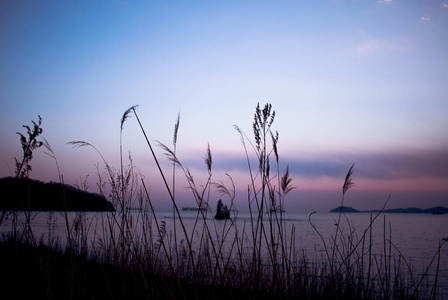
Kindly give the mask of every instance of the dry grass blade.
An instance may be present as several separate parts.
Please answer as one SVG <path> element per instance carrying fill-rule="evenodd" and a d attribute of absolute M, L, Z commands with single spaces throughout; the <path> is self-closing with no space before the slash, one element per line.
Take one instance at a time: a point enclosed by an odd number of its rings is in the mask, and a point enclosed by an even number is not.
<path fill-rule="evenodd" d="M 98 149 L 90 143 L 89 142 L 81 141 L 71 141 L 66 143 L 69 145 L 71 145 L 75 148 L 79 148 L 88 146 L 93 148 L 100 156 L 104 163 L 107 170 L 112 183 L 115 187 L 115 182 L 113 173 L 114 173 L 112 169 L 109 165 L 104 157 Z"/>
<path fill-rule="evenodd" d="M 20 140 L 23 152 L 23 156 L 21 162 L 15 158 L 16 170 L 16 177 L 24 177 L 28 176 L 28 172 L 32 170 L 31 166 L 29 164 L 33 157 L 33 151 L 43 145 L 43 142 L 37 140 L 37 137 L 42 134 L 43 130 L 40 126 L 41 126 L 42 122 L 40 115 L 38 114 L 39 122 L 31 121 L 34 125 L 32 131 L 30 126 L 24 125 L 22 126 L 27 129 L 28 138 L 23 135 L 22 133 L 18 132 L 16 133 L 20 136 Z"/>
<path fill-rule="evenodd" d="M 66 143 L 69 145 L 71 145 L 75 148 L 79 148 L 87 146 L 95 147 L 93 145 L 87 142 L 83 141 L 71 141 Z"/>
<path fill-rule="evenodd" d="M 345 180 L 343 186 L 343 195 L 345 195 L 345 194 L 351 187 L 355 185 L 355 183 L 353 181 L 352 176 L 354 167 L 354 163 L 350 168 L 345 178 Z"/>
<path fill-rule="evenodd" d="M 178 113 L 177 121 L 176 121 L 174 129 L 173 141 L 173 145 L 176 146 L 178 137 L 178 131 L 180 123 L 180 113 Z"/>
<path fill-rule="evenodd" d="M 226 195 L 231 199 L 233 199 L 235 196 L 235 186 L 232 177 L 228 174 L 225 175 L 230 179 L 230 181 L 233 187 L 230 191 L 222 181 L 219 181 L 219 183 L 216 182 L 212 183 L 218 193 L 222 195 Z"/>
<path fill-rule="evenodd" d="M 211 170 L 212 162 L 212 157 L 209 143 L 207 146 L 206 155 L 206 157 L 204 159 L 207 166 L 207 168 L 210 174 Z"/>
<path fill-rule="evenodd" d="M 242 136 L 243 132 L 237 125 L 233 125 L 234 129 L 240 134 L 241 134 Z"/>
<path fill-rule="evenodd" d="M 121 122 L 121 130 L 123 130 L 124 124 L 127 119 L 130 118 L 130 114 L 139 106 L 137 105 L 135 105 L 130 108 L 126 110 L 122 117 Z"/>
<path fill-rule="evenodd" d="M 215 187 L 217 192 L 223 195 L 228 195 L 230 198 L 230 192 L 221 180 L 219 183 L 213 183 L 213 184 Z"/>
<path fill-rule="evenodd" d="M 259 103 L 257 103 L 256 111 L 254 116 L 253 129 L 255 141 L 255 143 L 258 151 L 260 149 L 261 139 L 260 133 L 261 131 L 260 127 L 261 127 L 262 122 L 261 115 L 261 111 L 259 105 Z"/>
<path fill-rule="evenodd" d="M 274 136 L 272 132 L 270 132 L 271 134 L 273 149 L 276 159 L 278 165 L 279 159 L 278 150 L 277 145 L 279 137 L 279 135 L 277 131 L 276 130 L 276 135 Z"/>
<path fill-rule="evenodd" d="M 51 157 L 51 158 L 55 160 L 56 165 L 59 178 L 60 182 L 62 182 L 61 174 L 60 171 L 58 162 L 55 154 L 53 150 L 48 141 L 44 138 L 42 138 L 44 141 L 43 146 L 49 151 L 44 151 L 44 153 Z"/>
<path fill-rule="evenodd" d="M 285 195 L 287 194 L 294 189 L 295 189 L 295 187 L 291 185 L 292 179 L 289 172 L 289 165 L 287 165 L 287 168 L 285 173 L 281 178 L 281 186 L 282 190 Z"/>
<path fill-rule="evenodd" d="M 167 158 L 178 166 L 181 166 L 181 164 L 179 160 L 176 156 L 176 155 L 173 150 L 172 150 L 164 144 L 158 141 L 157 142 L 159 147 L 161 147 L 164 151 L 166 153 L 164 153 Z"/>
<path fill-rule="evenodd" d="M 44 138 L 42 138 L 44 141 L 43 146 L 44 144 L 44 146 L 48 151 L 49 152 L 45 151 L 43 152 L 52 158 L 55 159 L 56 159 L 54 152 L 48 141 Z"/>

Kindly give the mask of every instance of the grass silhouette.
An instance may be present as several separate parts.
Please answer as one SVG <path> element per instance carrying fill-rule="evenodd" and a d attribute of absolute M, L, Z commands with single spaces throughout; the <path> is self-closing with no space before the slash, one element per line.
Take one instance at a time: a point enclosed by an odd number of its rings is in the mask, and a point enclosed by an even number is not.
<path fill-rule="evenodd" d="M 388 234 L 385 218 L 383 224 L 383 253 L 379 256 L 373 253 L 372 248 L 374 243 L 372 229 L 381 212 L 371 216 L 370 222 L 359 237 L 345 212 L 339 211 L 334 234 L 326 239 L 312 220 L 313 213 L 309 215 L 309 224 L 320 237 L 325 253 L 325 260 L 310 260 L 309 256 L 296 247 L 296 227 L 288 228 L 284 217 L 284 204 L 289 193 L 295 188 L 288 165 L 284 173 L 280 172 L 279 134 L 271 129 L 275 120 L 275 112 L 269 103 L 261 108 L 257 103 L 253 124 L 253 141 L 236 125 L 245 154 L 248 171 L 247 203 L 249 207 L 249 223 L 237 223 L 238 212 L 234 203 L 236 192 L 232 177 L 228 173 L 226 182 L 214 181 L 212 153 L 208 144 L 204 160 L 207 175 L 204 184 L 197 184 L 191 172 L 177 157 L 177 141 L 180 124 L 180 114 L 175 122 L 172 148 L 158 142 L 158 146 L 172 164 L 172 179 L 166 176 L 147 133 L 141 123 L 135 105 L 124 112 L 120 124 L 120 170 L 114 170 L 95 146 L 85 141 L 68 142 L 73 147 L 89 147 L 98 153 L 106 170 L 103 174 L 97 164 L 98 186 L 101 194 L 108 197 L 118 210 L 89 219 L 84 212 L 78 212 L 71 219 L 65 210 L 63 216 L 68 237 L 65 242 L 54 238 L 55 227 L 54 212 L 48 212 L 48 240 L 35 240 L 33 233 L 31 211 L 25 212 L 26 220 L 22 223 L 17 212 L 3 212 L 1 221 L 13 213 L 14 229 L 0 244 L 1 275 L 0 286 L 6 298 L 79 299 L 109 298 L 114 299 L 274 299 L 391 299 L 441 298 L 438 289 L 438 275 L 441 249 L 447 240 L 443 238 L 424 274 L 417 276 Z M 135 118 L 157 168 L 172 206 L 173 235 L 168 232 L 166 220 L 159 219 L 155 211 L 151 194 L 129 155 L 129 165 L 124 165 L 122 137 L 125 125 L 131 117 Z M 198 210 L 191 228 L 186 226 L 176 199 L 177 176 L 183 176 L 198 207 L 207 207 L 208 211 Z M 213 192 L 230 200 L 231 219 L 219 221 L 207 217 L 210 212 L 209 201 Z M 22 145 L 35 145 L 23 148 L 34 150 L 42 143 L 56 163 L 60 180 L 63 184 L 56 157 L 47 140 L 40 144 L 36 137 L 41 133 L 41 118 L 32 131 L 28 126 L 29 140 L 21 135 Z M 344 203 L 345 195 L 354 184 L 352 164 L 342 185 L 341 208 Z M 24 159 L 16 174 L 27 176 L 32 155 L 24 150 L 29 159 Z M 425 284 L 430 267 L 436 265 L 437 272 L 433 282 Z M 393 257 L 392 249 L 397 250 L 399 255 Z M 256 164 L 252 165 L 252 156 L 256 156 Z M 66 200 L 61 191 L 61 202 Z M 133 202 L 138 204 L 138 209 L 132 206 Z"/>

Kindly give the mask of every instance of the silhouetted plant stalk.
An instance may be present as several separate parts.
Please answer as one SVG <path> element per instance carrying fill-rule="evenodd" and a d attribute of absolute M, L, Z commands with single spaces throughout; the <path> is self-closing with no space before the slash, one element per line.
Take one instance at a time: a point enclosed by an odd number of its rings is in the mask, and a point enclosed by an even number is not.
<path fill-rule="evenodd" d="M 337 244 L 338 235 L 341 230 L 340 224 L 341 220 L 342 211 L 344 203 L 345 197 L 346 192 L 352 187 L 354 186 L 354 183 L 352 178 L 354 167 L 354 163 L 350 168 L 346 175 L 342 189 L 342 195 L 341 204 L 338 216 L 338 220 L 336 224 L 336 229 L 333 243 L 332 248 L 332 256 L 330 268 L 332 270 L 334 270 L 334 263 L 337 247 L 336 242 Z"/>
<path fill-rule="evenodd" d="M 188 235 L 181 217 L 180 218 L 180 213 L 171 190 L 166 179 L 163 171 L 156 156 L 151 144 L 137 114 L 136 111 L 137 106 L 133 106 L 127 110 L 124 114 L 129 114 L 132 110 L 137 120 L 145 139 L 150 150 L 154 160 L 158 168 L 160 174 L 165 185 L 167 191 L 172 202 L 174 208 L 178 217 L 185 237 L 188 245 L 189 250 L 189 254 L 192 265 L 193 270 L 193 274 L 196 274 L 195 265 L 194 263 L 193 252 L 190 240 L 188 239 Z"/>
<path fill-rule="evenodd" d="M 53 150 L 48 141 L 44 138 L 43 137 L 44 142 L 44 146 L 47 150 L 49 152 L 43 152 L 46 154 L 50 157 L 55 161 L 58 174 L 59 182 L 61 189 L 61 197 L 63 205 L 64 211 L 64 215 L 65 223 L 67 234 L 67 245 L 72 253 L 73 249 L 72 240 L 67 210 L 67 206 L 64 187 L 64 183 L 63 176 L 60 171 L 59 165 L 55 154 Z M 72 255 L 70 256 L 73 256 L 73 252 Z"/>
<path fill-rule="evenodd" d="M 440 258 L 441 250 L 443 246 L 447 241 L 448 243 L 448 238 L 442 238 L 440 242 L 439 240 L 439 244 L 438 248 L 427 267 L 424 273 L 423 277 L 422 275 L 420 280 L 416 286 L 413 292 L 412 297 L 414 297 L 418 295 L 419 288 L 421 285 L 426 276 L 425 275 L 428 274 L 430 268 L 433 264 L 436 259 L 437 259 L 437 270 L 433 288 L 432 289 L 431 296 L 435 295 L 438 277 L 438 272 L 440 264 Z"/>
<path fill-rule="evenodd" d="M 73 141 L 66 143 L 76 148 L 85 147 L 91 147 L 99 154 L 106 168 L 109 182 L 111 189 L 111 198 L 114 205 L 124 209 L 119 213 L 121 216 L 119 222 L 116 213 L 111 214 L 114 222 L 118 227 L 120 235 L 118 242 L 122 251 L 116 252 L 121 254 L 120 260 L 123 266 L 129 258 L 127 254 L 134 250 L 134 244 L 132 234 L 130 227 L 129 212 L 126 208 L 130 203 L 126 206 L 126 199 L 132 199 L 132 192 L 131 183 L 135 184 L 135 180 L 132 175 L 133 171 L 132 160 L 129 156 L 130 166 L 128 171 L 123 173 L 123 178 L 121 175 L 117 176 L 115 171 L 110 166 L 101 153 L 96 147 L 89 143 L 84 141 Z M 129 198 L 125 193 L 127 190 L 129 194 Z"/>
<path fill-rule="evenodd" d="M 173 204 L 172 214 L 173 212 L 173 218 L 174 246 L 174 255 L 176 259 L 176 265 L 179 265 L 179 257 L 178 246 L 177 231 L 176 216 L 176 212 Z M 176 156 L 177 146 L 178 133 L 180 122 L 180 113 L 178 113 L 177 121 L 176 122 L 174 127 L 173 142 L 173 152 Z M 173 160 L 173 164 L 172 173 L 173 173 L 172 180 L 172 187 L 173 199 L 176 200 L 175 195 L 176 197 L 176 164 Z"/>
<path fill-rule="evenodd" d="M 27 130 L 28 137 L 25 137 L 22 133 L 18 132 L 17 133 L 20 137 L 21 144 L 23 152 L 22 160 L 20 162 L 15 157 L 16 173 L 16 178 L 23 178 L 28 177 L 29 171 L 33 170 L 30 164 L 29 164 L 33 157 L 33 151 L 43 145 L 42 141 L 37 140 L 37 138 L 44 130 L 40 127 L 42 123 L 42 119 L 39 114 L 39 119 L 38 123 L 32 121 L 33 125 L 33 130 L 27 125 L 23 125 Z"/>
<path fill-rule="evenodd" d="M 125 184 L 123 160 L 123 143 L 122 139 L 124 124 L 128 117 L 129 117 L 129 113 L 128 111 L 123 114 L 120 124 L 120 170 L 121 174 L 120 179 L 121 189 L 120 187 L 121 193 L 121 206 L 122 216 L 121 220 L 122 224 L 121 223 L 121 228 L 124 228 L 125 220 L 125 189 Z M 123 241 L 125 240 L 124 236 L 122 237 Z M 125 253 L 123 247 L 123 254 Z M 124 235 L 124 231 L 122 234 Z M 123 246 L 124 248 L 124 244 L 123 242 Z"/>
<path fill-rule="evenodd" d="M 212 157 L 209 144 L 207 147 L 206 155 L 204 159 L 207 168 L 208 176 L 205 184 L 201 190 L 198 189 L 190 170 L 184 167 L 178 159 L 173 151 L 163 144 L 159 142 L 159 146 L 164 150 L 166 157 L 181 169 L 188 183 L 188 187 L 192 193 L 198 207 L 205 207 L 209 208 L 208 202 L 209 202 L 212 173 L 211 171 L 212 167 Z M 206 248 L 202 248 L 205 244 L 210 245 L 212 248 L 213 257 L 215 258 L 215 266 L 214 271 L 218 273 L 221 282 L 223 278 L 222 267 L 220 263 L 221 255 L 221 251 L 217 250 L 207 221 L 206 214 L 203 210 L 198 210 L 194 225 L 191 231 L 191 235 L 187 239 L 190 245 L 193 243 L 194 237 L 199 220 L 201 219 L 203 224 L 199 245 L 199 251 Z M 197 270 L 201 261 L 197 259 L 195 270 Z M 181 225 L 183 221 L 179 215 L 179 218 Z M 233 206 L 233 197 L 231 200 Z M 195 263 L 193 259 L 191 263 Z M 198 274 L 194 273 L 195 277 Z M 211 278 L 214 280 L 215 276 Z M 208 263 L 212 263 L 209 260 Z"/>
<path fill-rule="evenodd" d="M 111 220 L 108 216 L 108 221 L 109 233 L 105 236 L 109 236 L 112 240 L 111 246 L 113 247 L 113 262 L 120 265 L 124 276 L 131 261 L 135 261 L 143 282 L 147 295 L 149 295 L 149 287 L 147 284 L 144 273 L 143 258 L 139 249 L 140 242 L 135 240 L 135 233 L 132 228 L 132 216 L 129 210 L 134 191 L 137 186 L 137 179 L 134 173 L 134 167 L 132 162 L 132 158 L 129 154 L 129 166 L 127 171 L 121 163 L 120 170 L 120 175 L 117 176 L 116 172 L 112 169 L 98 149 L 88 142 L 82 141 L 73 141 L 68 143 L 76 147 L 83 147 L 87 146 L 93 148 L 100 156 L 107 170 L 108 180 L 111 187 L 111 198 L 113 203 L 117 206 L 121 208 L 118 218 L 115 212 L 110 212 Z M 118 226 L 119 239 L 115 241 L 115 226 Z M 102 184 L 99 183 L 100 191 L 102 191 Z M 102 180 L 99 174 L 100 182 Z"/>
<path fill-rule="evenodd" d="M 25 216 L 25 225 L 27 229 L 23 232 L 26 234 L 26 239 L 27 243 L 36 243 L 31 226 L 31 222 L 32 214 L 30 206 L 30 200 L 29 173 L 32 169 L 30 162 L 33 157 L 33 151 L 39 148 L 43 145 L 42 141 L 38 140 L 39 135 L 41 135 L 43 131 L 41 127 L 42 123 L 42 119 L 40 115 L 38 115 L 38 122 L 32 121 L 33 125 L 32 128 L 26 124 L 22 127 L 27 129 L 27 136 L 26 136 L 19 132 L 16 133 L 20 136 L 20 140 L 23 153 L 22 158 L 20 161 L 15 157 L 15 178 L 27 178 L 27 194 L 28 206 L 23 208 Z M 17 231 L 17 212 L 13 211 L 13 224 L 15 235 Z M 7 213 L 3 212 L 0 221 L 0 225 Z"/>
<path fill-rule="evenodd" d="M 143 180 L 144 179 L 141 180 L 145 193 L 146 197 L 150 206 L 156 225 L 158 231 L 158 235 L 159 237 L 157 241 L 159 245 L 163 247 L 167 260 L 169 264 L 170 270 L 172 274 L 175 274 L 174 269 L 171 258 L 165 244 L 164 240 L 166 232 L 164 228 L 164 226 L 158 225 L 159 223 L 156 216 L 154 208 L 152 204 L 151 197 L 150 199 L 149 193 Z"/>
<path fill-rule="evenodd" d="M 262 260 L 262 245 L 266 245 L 266 249 L 272 272 L 271 277 L 274 285 L 283 285 L 288 281 L 291 270 L 291 263 L 292 254 L 287 254 L 289 250 L 294 251 L 293 247 L 288 247 L 288 240 L 294 240 L 293 236 L 286 238 L 286 230 L 283 215 L 285 197 L 294 188 L 291 184 L 292 180 L 289 175 L 289 167 L 283 176 L 280 175 L 278 148 L 278 132 L 272 133 L 271 128 L 275 118 L 275 112 L 270 104 L 266 104 L 262 110 L 258 103 L 254 115 L 253 130 L 255 143 L 253 145 L 250 140 L 238 126 L 234 126 L 240 135 L 246 156 L 250 177 L 250 184 L 248 188 L 248 200 L 252 230 L 252 260 L 251 264 L 254 284 L 258 284 L 263 271 Z M 251 145 L 257 158 L 258 164 L 257 173 L 253 175 L 249 152 L 246 145 L 246 140 Z M 271 167 L 270 158 L 272 154 L 275 155 L 277 170 L 276 175 L 271 176 Z M 272 184 L 277 176 L 278 187 Z M 256 211 L 256 219 L 252 214 L 254 207 Z M 269 136 L 271 140 L 271 146 L 267 145 Z M 267 224 L 265 228 L 265 215 Z"/>

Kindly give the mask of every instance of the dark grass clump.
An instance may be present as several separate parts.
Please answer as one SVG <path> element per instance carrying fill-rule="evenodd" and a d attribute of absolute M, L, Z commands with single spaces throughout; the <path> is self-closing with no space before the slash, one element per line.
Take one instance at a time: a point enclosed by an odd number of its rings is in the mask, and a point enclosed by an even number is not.
<path fill-rule="evenodd" d="M 201 284 L 186 278 L 182 279 L 170 277 L 163 274 L 147 271 L 142 275 L 134 265 L 123 268 L 117 265 L 89 259 L 82 255 L 73 257 L 69 252 L 42 244 L 35 246 L 27 245 L 22 241 L 9 238 L 0 244 L 0 289 L 2 293 L 2 299 L 270 299 L 275 296 L 255 291 L 250 292 L 240 289 L 217 285 L 213 286 Z"/>

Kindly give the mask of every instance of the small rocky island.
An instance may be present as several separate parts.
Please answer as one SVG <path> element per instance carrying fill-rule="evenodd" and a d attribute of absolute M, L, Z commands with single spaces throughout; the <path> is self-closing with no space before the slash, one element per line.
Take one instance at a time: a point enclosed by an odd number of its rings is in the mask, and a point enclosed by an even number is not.
<path fill-rule="evenodd" d="M 217 206 L 217 210 L 214 218 L 219 220 L 224 219 L 230 219 L 230 210 L 226 207 L 228 206 L 224 206 L 221 199 L 218 202 Z"/>
<path fill-rule="evenodd" d="M 440 206 L 431 208 L 426 209 L 422 209 L 413 207 L 408 208 L 386 209 L 381 212 L 385 213 L 424 213 L 439 214 L 443 214 L 448 213 L 448 208 Z M 335 213 L 340 213 L 338 212 L 347 213 L 377 213 L 381 211 L 379 210 L 360 211 L 351 207 L 341 206 L 338 207 L 331 210 L 330 211 L 330 212 Z"/>
<path fill-rule="evenodd" d="M 107 201 L 105 197 L 101 195 L 87 192 L 68 185 L 52 182 L 46 183 L 33 179 L 5 177 L 0 179 L 0 210 L 22 211 L 26 210 L 37 211 L 62 211 L 66 209 L 68 211 L 115 211 L 114 207 L 111 202 Z"/>

